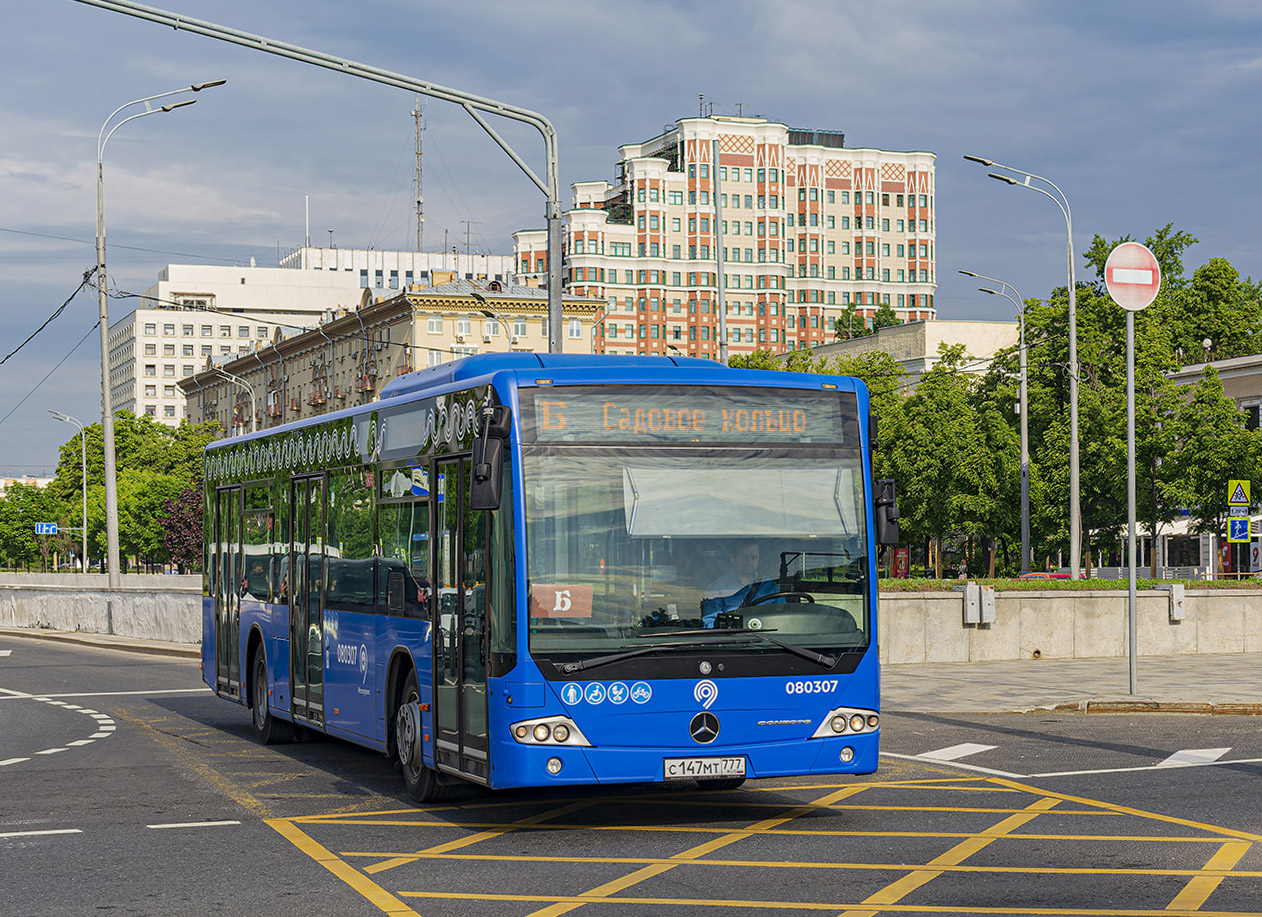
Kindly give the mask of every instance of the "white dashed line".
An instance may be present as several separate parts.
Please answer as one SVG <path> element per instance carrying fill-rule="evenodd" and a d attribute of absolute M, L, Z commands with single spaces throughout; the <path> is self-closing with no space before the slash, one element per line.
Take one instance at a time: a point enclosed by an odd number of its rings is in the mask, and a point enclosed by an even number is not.
<path fill-rule="evenodd" d="M 46 830 L 0 833 L 0 838 L 13 838 L 43 836 L 54 835 L 77 834 L 83 833 L 80 829 L 54 829 L 50 830 Z"/>
<path fill-rule="evenodd" d="M 74 748 L 92 744 L 97 740 L 106 738 L 116 733 L 117 727 L 111 716 L 46 696 L 23 695 L 6 689 L 0 689 L 6 695 L 5 699 L 14 699 L 21 697 L 46 703 L 51 707 L 55 707 L 80 713 L 93 719 L 93 726 L 98 730 L 87 738 L 68 742 L 64 746 L 45 749 L 32 753 L 36 756 L 51 756 Z M 11 758 L 0 762 L 0 767 L 26 762 L 32 760 L 30 756 Z"/>
<path fill-rule="evenodd" d="M 241 823 L 235 820 L 225 820 L 223 821 L 211 821 L 187 823 L 156 824 L 148 825 L 147 828 L 154 829 L 191 828 L 240 825 Z"/>
<path fill-rule="evenodd" d="M 1215 762 L 1232 749 L 1228 747 L 1226 748 L 1192 749 L 1182 749 L 1159 763 L 1157 767 L 1172 767 L 1211 763 Z"/>
<path fill-rule="evenodd" d="M 965 757 L 995 749 L 997 746 L 979 744 L 975 743 L 962 743 L 952 746 L 932 751 L 921 753 L 918 757 L 939 761 L 953 761 Z"/>
<path fill-rule="evenodd" d="M 7 657 L 11 655 L 12 650 L 0 650 L 0 657 Z"/>

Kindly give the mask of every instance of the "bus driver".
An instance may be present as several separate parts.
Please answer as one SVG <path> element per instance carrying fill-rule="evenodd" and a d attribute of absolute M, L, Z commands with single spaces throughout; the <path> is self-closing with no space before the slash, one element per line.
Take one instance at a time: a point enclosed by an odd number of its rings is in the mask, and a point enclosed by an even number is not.
<path fill-rule="evenodd" d="M 701 604 L 703 624 L 708 628 L 714 627 L 717 616 L 721 613 L 732 612 L 760 598 L 776 593 L 779 589 L 774 582 L 757 578 L 760 553 L 758 542 L 750 539 L 742 539 L 734 543 L 731 552 L 731 568 L 708 585 Z"/>

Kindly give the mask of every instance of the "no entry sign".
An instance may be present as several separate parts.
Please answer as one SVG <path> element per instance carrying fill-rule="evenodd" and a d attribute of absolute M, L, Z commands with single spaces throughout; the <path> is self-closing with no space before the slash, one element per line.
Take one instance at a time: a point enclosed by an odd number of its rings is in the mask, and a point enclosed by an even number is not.
<path fill-rule="evenodd" d="M 1160 269 L 1156 258 L 1146 246 L 1135 242 L 1125 242 L 1113 249 L 1105 264 L 1105 283 L 1111 298 L 1122 308 L 1134 312 L 1141 311 L 1153 302 L 1159 290 L 1161 281 Z"/>

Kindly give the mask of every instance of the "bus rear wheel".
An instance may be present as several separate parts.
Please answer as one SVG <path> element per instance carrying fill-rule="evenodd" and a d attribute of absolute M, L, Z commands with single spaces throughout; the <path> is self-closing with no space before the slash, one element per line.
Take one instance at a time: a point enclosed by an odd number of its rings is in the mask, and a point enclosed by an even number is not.
<path fill-rule="evenodd" d="M 267 745 L 288 742 L 295 738 L 294 724 L 277 719 L 270 712 L 268 701 L 268 685 L 265 652 L 260 647 L 254 655 L 252 668 L 251 693 L 251 705 L 252 719 L 255 735 L 261 743 Z"/>
<path fill-rule="evenodd" d="M 723 778 L 698 779 L 697 783 L 700 789 L 705 790 L 729 790 L 738 788 L 746 782 L 746 777 L 727 777 Z"/>
<path fill-rule="evenodd" d="M 420 750 L 413 731 L 420 728 L 419 712 L 409 716 L 408 708 L 419 704 L 419 690 L 415 671 L 411 671 L 405 681 L 396 713 L 395 738 L 396 754 L 408 793 L 416 801 L 425 803 L 442 801 L 450 795 L 451 786 L 440 784 L 438 774 L 426 766 L 420 755 Z"/>

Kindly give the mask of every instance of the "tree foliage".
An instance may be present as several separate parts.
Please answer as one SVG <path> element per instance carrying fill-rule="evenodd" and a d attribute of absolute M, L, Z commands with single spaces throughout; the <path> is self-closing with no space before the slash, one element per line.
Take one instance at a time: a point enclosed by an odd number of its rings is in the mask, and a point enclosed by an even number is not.
<path fill-rule="evenodd" d="M 1226 480 L 1241 477 L 1262 484 L 1262 434 L 1251 429 L 1211 367 L 1195 386 L 1175 386 L 1169 375 L 1186 365 L 1262 352 L 1262 284 L 1241 275 L 1225 258 L 1211 258 L 1189 273 L 1184 263 L 1198 239 L 1168 223 L 1144 240 L 1162 266 L 1162 289 L 1152 306 L 1135 316 L 1137 518 L 1144 531 L 1155 537 L 1186 512 L 1198 530 L 1222 532 L 1226 520 Z M 879 351 L 828 359 L 804 350 L 779 356 L 764 352 L 732 360 L 734 366 L 857 375 L 867 384 L 880 433 L 874 471 L 897 479 L 903 540 L 905 544 L 953 543 L 957 550 L 990 546 L 990 562 L 1015 571 L 1020 553 L 1011 550 L 1020 540 L 1019 347 L 999 351 L 984 375 L 967 374 L 963 349 L 946 350 L 912 390 L 892 357 Z M 1083 256 L 1086 267 L 1074 293 L 1077 307 L 1080 471 L 1084 561 L 1088 566 L 1117 549 L 1124 534 L 1127 509 L 1126 398 L 1126 313 L 1112 302 L 1104 286 L 1104 267 L 1112 248 L 1131 237 L 1111 241 L 1097 235 Z M 1069 415 L 1068 290 L 1064 286 L 1023 304 L 1027 348 L 1031 526 L 1036 558 L 1066 558 L 1069 539 Z M 873 333 L 853 308 L 833 325 L 839 340 Z"/>

